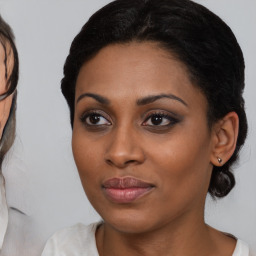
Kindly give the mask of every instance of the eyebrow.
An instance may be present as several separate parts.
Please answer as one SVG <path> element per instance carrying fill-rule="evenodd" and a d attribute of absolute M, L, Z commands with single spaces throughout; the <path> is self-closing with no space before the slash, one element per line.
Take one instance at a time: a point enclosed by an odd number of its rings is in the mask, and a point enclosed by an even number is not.
<path fill-rule="evenodd" d="M 81 100 L 86 97 L 89 97 L 94 99 L 100 103 L 103 104 L 107 105 L 110 104 L 110 101 L 106 98 L 97 94 L 91 93 L 83 93 L 85 94 L 81 94 L 78 98 L 76 102 L 76 104 Z"/>
<path fill-rule="evenodd" d="M 137 100 L 137 105 L 144 105 L 152 103 L 158 100 L 163 98 L 167 98 L 181 102 L 183 105 L 188 106 L 188 105 L 185 101 L 178 97 L 172 94 L 161 94 L 157 95 L 151 95 Z"/>
<path fill-rule="evenodd" d="M 188 105 L 185 101 L 178 97 L 172 94 L 160 94 L 158 95 L 152 95 L 139 99 L 136 101 L 137 105 L 146 105 L 154 102 L 158 100 L 163 98 L 167 98 L 181 102 L 183 105 L 188 106 Z M 97 94 L 91 93 L 84 93 L 79 96 L 76 102 L 77 103 L 81 100 L 86 97 L 89 97 L 94 99 L 100 103 L 105 105 L 109 105 L 110 104 L 110 100 L 104 97 Z"/>

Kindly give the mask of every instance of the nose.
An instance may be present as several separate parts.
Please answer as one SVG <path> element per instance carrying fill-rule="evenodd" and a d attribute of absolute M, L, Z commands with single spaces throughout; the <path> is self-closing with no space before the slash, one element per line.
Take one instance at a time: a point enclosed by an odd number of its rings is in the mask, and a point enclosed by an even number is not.
<path fill-rule="evenodd" d="M 110 135 L 110 140 L 109 145 L 107 148 L 105 156 L 105 160 L 107 164 L 115 166 L 119 168 L 124 168 L 130 165 L 136 165 L 141 164 L 145 161 L 145 157 L 143 149 L 141 145 L 141 142 L 138 134 L 130 128 L 131 129 L 123 129 L 119 128 L 121 129 L 116 130 L 114 134 Z"/>

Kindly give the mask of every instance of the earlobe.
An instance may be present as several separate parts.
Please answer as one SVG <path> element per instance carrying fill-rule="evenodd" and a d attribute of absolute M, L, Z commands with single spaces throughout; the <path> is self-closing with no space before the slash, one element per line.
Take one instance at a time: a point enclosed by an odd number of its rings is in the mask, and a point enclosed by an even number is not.
<path fill-rule="evenodd" d="M 230 112 L 224 117 L 216 123 L 214 128 L 213 131 L 213 138 L 214 136 L 213 143 L 213 148 L 211 158 L 211 163 L 216 166 L 221 166 L 227 162 L 235 151 L 237 139 L 239 128 L 239 118 L 236 112 Z"/>

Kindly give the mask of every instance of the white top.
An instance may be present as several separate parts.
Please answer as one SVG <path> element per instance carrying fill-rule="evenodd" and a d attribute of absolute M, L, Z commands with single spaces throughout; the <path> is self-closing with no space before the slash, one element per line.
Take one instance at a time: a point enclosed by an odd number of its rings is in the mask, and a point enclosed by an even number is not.
<path fill-rule="evenodd" d="M 0 251 L 2 250 L 4 238 L 7 230 L 8 220 L 8 209 L 6 200 L 5 189 L 4 179 L 1 173 L 0 174 Z"/>
<path fill-rule="evenodd" d="M 99 223 L 94 223 L 87 226 L 83 224 L 79 223 L 74 226 L 61 230 L 55 233 L 47 242 L 43 252 L 41 256 L 99 256 L 96 245 L 95 234 L 96 229 Z M 247 244 L 242 241 L 238 239 L 237 242 L 236 247 L 232 256 L 249 256 L 249 248 Z"/>
<path fill-rule="evenodd" d="M 41 247 L 40 249 L 35 246 L 38 244 L 38 237 L 36 229 L 33 225 L 32 219 L 28 216 L 22 213 L 18 208 L 8 207 L 8 201 L 6 198 L 6 194 L 5 181 L 1 172 L 0 173 L 0 256 L 38 256 L 41 252 Z"/>

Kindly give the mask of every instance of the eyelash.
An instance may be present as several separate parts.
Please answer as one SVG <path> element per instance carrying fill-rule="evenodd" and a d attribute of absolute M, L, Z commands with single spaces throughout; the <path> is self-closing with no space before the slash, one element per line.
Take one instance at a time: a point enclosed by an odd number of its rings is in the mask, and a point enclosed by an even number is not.
<path fill-rule="evenodd" d="M 151 119 L 153 117 L 158 117 L 163 119 L 167 119 L 169 123 L 164 125 L 148 125 L 149 127 L 160 128 L 165 128 L 170 127 L 177 123 L 179 120 L 176 118 L 175 118 L 171 115 L 164 112 L 153 112 L 155 113 L 150 113 L 150 114 L 146 116 L 145 121 L 141 124 L 144 126 L 148 126 L 144 124 Z"/>
<path fill-rule="evenodd" d="M 142 126 L 146 126 L 152 128 L 156 128 L 161 129 L 170 127 L 176 124 L 179 120 L 171 115 L 164 112 L 157 112 L 157 111 L 153 113 L 149 113 L 145 118 L 145 121 L 143 121 Z M 80 117 L 80 121 L 86 126 L 93 129 L 101 128 L 103 127 L 112 125 L 111 121 L 110 123 L 108 116 L 107 118 L 106 115 L 100 111 L 90 111 L 85 113 Z M 150 125 L 146 125 L 146 124 L 152 117 L 157 117 L 162 119 L 161 121 L 162 123 L 163 119 L 167 119 L 168 120 L 168 124 L 160 125 L 153 125 L 155 124 Z M 89 118 L 94 116 L 96 116 L 100 118 L 104 118 L 105 119 L 107 123 L 103 124 L 90 124 L 86 121 L 88 117 Z"/>
<path fill-rule="evenodd" d="M 107 125 L 107 126 L 111 125 L 111 123 L 105 115 L 100 111 L 90 111 L 85 113 L 80 117 L 80 121 L 85 125 L 88 127 L 92 127 L 90 128 L 96 127 L 94 128 L 99 127 L 105 126 Z M 99 124 L 101 125 L 93 124 L 88 124 L 86 121 L 87 118 L 94 117 L 92 116 L 96 116 L 100 118 L 103 117 L 109 124 Z"/>

